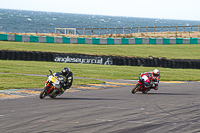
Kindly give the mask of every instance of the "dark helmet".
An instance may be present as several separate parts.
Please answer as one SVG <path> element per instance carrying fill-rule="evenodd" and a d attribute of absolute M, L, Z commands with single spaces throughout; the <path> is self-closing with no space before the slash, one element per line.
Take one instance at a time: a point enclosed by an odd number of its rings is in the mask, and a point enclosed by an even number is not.
<path fill-rule="evenodd" d="M 61 72 L 62 75 L 67 76 L 69 74 L 70 70 L 68 67 L 64 67 Z"/>

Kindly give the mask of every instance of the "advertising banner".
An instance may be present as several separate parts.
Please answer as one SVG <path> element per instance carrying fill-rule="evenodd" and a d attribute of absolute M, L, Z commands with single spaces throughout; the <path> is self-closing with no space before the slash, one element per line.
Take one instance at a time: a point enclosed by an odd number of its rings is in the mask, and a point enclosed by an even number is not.
<path fill-rule="evenodd" d="M 58 54 L 54 54 L 54 60 L 55 62 L 70 63 L 78 63 L 93 64 L 108 65 L 113 65 L 113 59 L 108 57 L 93 56 L 81 55 L 72 55 Z"/>

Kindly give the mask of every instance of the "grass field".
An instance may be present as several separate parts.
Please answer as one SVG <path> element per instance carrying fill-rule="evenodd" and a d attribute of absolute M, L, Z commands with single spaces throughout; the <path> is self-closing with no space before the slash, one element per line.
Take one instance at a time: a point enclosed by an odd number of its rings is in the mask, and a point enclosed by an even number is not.
<path fill-rule="evenodd" d="M 46 77 L 34 76 L 11 74 L 4 74 L 7 73 L 13 73 L 36 74 L 47 75 L 49 69 L 55 72 L 60 71 L 64 67 L 69 67 L 74 74 L 75 77 L 86 77 L 90 78 L 111 79 L 131 79 L 137 80 L 140 73 L 148 71 L 151 71 L 156 68 L 150 67 L 124 66 L 108 66 L 104 65 L 84 64 L 63 63 L 53 62 L 47 62 L 25 61 L 18 61 L 0 60 L 0 89 L 15 88 L 42 88 L 47 78 Z M 57 44 L 18 42 L 6 42 L 0 41 L 0 49 L 7 50 L 33 51 L 59 52 L 64 53 L 79 53 L 83 54 L 104 55 L 128 56 L 143 57 L 147 57 L 151 55 L 155 57 L 165 57 L 168 59 L 174 58 L 185 59 L 200 59 L 200 45 L 196 44 L 196 45 L 187 44 L 183 45 L 123 45 L 101 45 L 79 44 Z M 161 81 L 200 81 L 200 75 L 199 77 L 200 69 L 178 69 L 162 68 L 158 68 L 161 72 Z M 102 81 L 90 79 L 74 79 L 74 85 L 88 84 L 93 83 L 102 83 Z"/>
<path fill-rule="evenodd" d="M 61 71 L 62 68 L 68 66 L 72 72 L 73 72 L 75 77 L 86 77 L 90 78 L 111 79 L 122 79 L 137 80 L 139 76 L 140 73 L 152 70 L 156 68 L 147 67 L 125 66 L 112 66 L 89 64 L 62 63 L 52 62 L 47 62 L 25 61 L 18 61 L 0 60 L 0 80 L 1 80 L 0 84 L 0 88 L 36 88 L 40 87 L 39 88 L 43 87 L 47 77 L 33 76 L 22 75 L 12 74 L 4 74 L 7 73 L 15 73 L 32 74 L 47 75 L 49 74 L 48 70 L 50 69 L 54 72 Z M 162 68 L 158 68 L 161 72 L 161 81 L 200 81 L 200 77 L 199 76 L 200 70 L 196 69 L 178 69 Z M 102 83 L 102 81 L 95 80 L 91 79 L 75 79 L 74 84 L 75 85 L 94 83 Z"/>
<path fill-rule="evenodd" d="M 0 86 L 0 90 L 13 88 L 15 89 L 20 88 L 43 88 L 45 83 L 47 79 L 47 77 L 39 76 L 32 76 L 24 75 L 14 74 L 10 74 L 0 73 L 0 81 L 1 79 Z M 79 85 L 90 84 L 103 83 L 105 82 L 97 80 L 91 79 L 74 79 L 74 85 Z"/>
<path fill-rule="evenodd" d="M 151 55 L 155 57 L 165 57 L 168 59 L 174 58 L 179 59 L 199 59 L 200 57 L 200 45 L 196 44 L 192 44 L 162 45 L 152 45 L 148 44 L 148 45 L 143 44 L 125 45 L 104 45 L 84 44 L 58 44 L 44 43 L 16 42 L 12 42 L 0 41 L 0 49 L 12 50 L 29 51 L 57 52 L 64 53 L 78 53 L 82 54 L 101 55 L 107 55 L 124 56 L 145 57 L 149 57 L 147 56 Z"/>

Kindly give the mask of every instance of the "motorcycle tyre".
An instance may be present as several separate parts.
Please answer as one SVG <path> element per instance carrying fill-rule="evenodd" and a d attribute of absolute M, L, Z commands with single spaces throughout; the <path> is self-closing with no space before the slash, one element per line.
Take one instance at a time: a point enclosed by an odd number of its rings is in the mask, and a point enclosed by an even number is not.
<path fill-rule="evenodd" d="M 138 90 L 138 89 L 140 86 L 140 84 L 137 84 L 132 90 L 132 94 L 135 94 Z"/>
<path fill-rule="evenodd" d="M 148 90 L 144 90 L 146 91 L 142 91 L 143 94 L 147 94 Z"/>
<path fill-rule="evenodd" d="M 41 92 L 39 96 L 41 100 L 42 99 L 45 97 L 46 97 L 47 93 L 47 92 L 49 88 L 48 86 L 45 86 L 43 90 Z"/>
<path fill-rule="evenodd" d="M 56 98 L 57 94 L 52 95 L 54 96 L 51 96 L 49 97 L 53 99 Z"/>

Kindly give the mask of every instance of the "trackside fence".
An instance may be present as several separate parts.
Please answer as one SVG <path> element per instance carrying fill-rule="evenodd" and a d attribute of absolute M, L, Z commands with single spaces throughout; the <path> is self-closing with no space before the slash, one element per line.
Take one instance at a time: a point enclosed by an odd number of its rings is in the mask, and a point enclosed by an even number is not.
<path fill-rule="evenodd" d="M 5 34 L 0 34 L 0 41 L 8 41 L 27 42 L 46 43 L 61 43 L 80 44 L 104 44 L 108 45 L 113 44 L 200 44 L 200 38 L 93 38 L 75 37 L 69 37 L 57 36 L 53 37 L 49 36 L 39 36 L 23 35 Z"/>
<path fill-rule="evenodd" d="M 162 33 L 169 32 L 167 33 L 174 32 L 199 32 L 200 27 L 199 25 L 196 25 L 192 26 L 157 26 L 147 27 L 149 26 L 143 27 L 132 27 L 114 28 L 59 28 L 55 27 L 55 34 L 59 34 L 72 35 L 107 35 L 112 34 L 116 35 L 119 34 L 126 35 L 124 34 L 141 33 L 158 33 L 158 32 Z"/>

